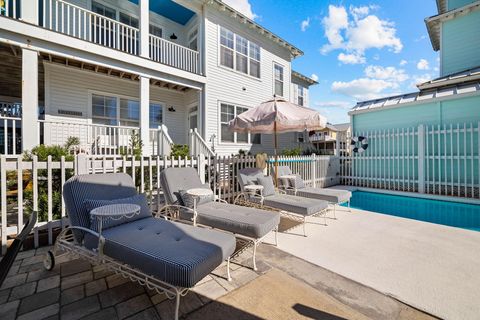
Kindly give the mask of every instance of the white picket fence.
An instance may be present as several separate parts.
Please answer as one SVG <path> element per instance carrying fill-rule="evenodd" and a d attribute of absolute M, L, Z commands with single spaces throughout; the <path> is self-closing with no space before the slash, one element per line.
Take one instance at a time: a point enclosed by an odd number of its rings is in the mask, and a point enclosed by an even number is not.
<path fill-rule="evenodd" d="M 51 157 L 44 161 L 40 161 L 35 157 L 30 161 L 24 161 L 21 156 L 0 156 L 0 180 L 1 235 L 2 253 L 6 250 L 8 240 L 19 233 L 31 210 L 39 211 L 39 220 L 34 230 L 34 246 L 52 244 L 60 229 L 67 225 L 66 212 L 62 194 L 62 187 L 66 180 L 75 174 L 94 174 L 118 172 L 124 172 L 130 175 L 135 182 L 138 191 L 147 195 L 153 212 L 163 205 L 163 199 L 159 176 L 163 169 L 171 167 L 192 167 L 196 169 L 202 181 L 209 184 L 217 196 L 231 203 L 240 192 L 237 175 L 240 169 L 256 166 L 256 159 L 250 156 L 218 157 L 201 156 L 184 158 L 158 157 L 142 157 L 138 158 L 115 156 L 88 156 L 80 155 L 68 160 L 62 157 L 60 161 L 53 161 Z M 278 164 L 290 166 L 293 172 L 301 174 L 305 181 L 311 185 L 324 186 L 332 184 L 338 174 L 334 168 L 339 168 L 339 157 L 312 157 L 281 157 Z M 270 168 L 266 173 L 273 173 L 271 166 L 273 162 L 269 160 Z"/>
<path fill-rule="evenodd" d="M 416 127 L 356 132 L 355 136 L 363 136 L 368 138 L 369 148 L 363 153 L 342 154 L 340 159 L 341 165 L 341 184 L 363 187 L 441 195 L 462 197 L 478 199 L 480 186 L 480 123 L 460 123 L 458 124 L 432 125 L 420 125 Z M 349 143 L 350 137 L 343 142 Z"/>

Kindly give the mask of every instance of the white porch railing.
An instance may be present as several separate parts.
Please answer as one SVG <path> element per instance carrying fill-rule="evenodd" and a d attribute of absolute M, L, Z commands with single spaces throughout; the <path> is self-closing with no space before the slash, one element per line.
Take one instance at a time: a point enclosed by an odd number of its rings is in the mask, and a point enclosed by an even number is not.
<path fill-rule="evenodd" d="M 155 61 L 172 66 L 179 69 L 198 74 L 200 73 L 199 64 L 199 52 L 177 44 L 156 36 L 150 34 L 150 58 Z"/>
<path fill-rule="evenodd" d="M 45 28 L 109 47 L 136 55 L 138 54 L 139 36 L 139 30 L 127 25 L 72 4 L 61 0 L 43 0 L 43 14 L 40 20 L 40 24 Z"/>
<path fill-rule="evenodd" d="M 139 128 L 134 127 L 114 126 L 110 126 L 94 124 L 74 123 L 47 121 L 40 120 L 41 132 L 43 131 L 43 144 L 50 145 L 64 145 L 69 137 L 77 137 L 80 141 L 80 145 L 76 146 L 73 151 L 83 153 L 94 155 L 113 155 L 132 154 L 131 141 L 131 137 L 136 134 L 139 134 Z"/>
<path fill-rule="evenodd" d="M 5 1 L 0 1 L 0 16 L 4 16 L 17 19 L 20 18 L 20 9 L 19 5 L 20 1 L 18 0 L 3 0 Z"/>
<path fill-rule="evenodd" d="M 157 129 L 150 129 L 150 139 L 151 155 L 156 155 L 161 156 L 166 155 L 170 155 L 173 143 L 172 139 L 168 133 L 168 129 L 164 124 Z"/>
<path fill-rule="evenodd" d="M 0 154 L 9 155 L 13 155 L 21 153 L 21 137 L 22 109 L 21 104 L 13 102 L 0 102 Z"/>
<path fill-rule="evenodd" d="M 190 154 L 194 156 L 203 155 L 211 157 L 215 156 L 215 152 L 211 149 L 203 138 L 202 138 L 197 129 L 190 129 L 189 134 L 189 144 Z"/>

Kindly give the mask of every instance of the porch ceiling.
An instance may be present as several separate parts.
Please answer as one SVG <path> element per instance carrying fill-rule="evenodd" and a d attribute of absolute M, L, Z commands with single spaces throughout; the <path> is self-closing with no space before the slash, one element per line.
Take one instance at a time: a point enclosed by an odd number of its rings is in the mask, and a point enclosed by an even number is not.
<path fill-rule="evenodd" d="M 150 0 L 149 4 L 150 10 L 171 20 L 182 25 L 186 25 L 195 14 L 194 12 L 176 3 L 171 0 Z M 128 0 L 138 5 L 139 0 Z"/>
<path fill-rule="evenodd" d="M 53 55 L 48 53 L 40 53 L 41 57 L 46 61 L 56 64 L 64 65 L 64 66 L 97 73 L 121 79 L 135 81 L 139 81 L 139 75 L 101 66 L 87 63 L 73 59 L 69 59 L 64 57 L 58 56 Z M 186 92 L 191 89 L 185 86 L 164 81 L 155 79 L 150 80 L 151 85 L 166 89 L 175 91 L 180 92 Z"/>

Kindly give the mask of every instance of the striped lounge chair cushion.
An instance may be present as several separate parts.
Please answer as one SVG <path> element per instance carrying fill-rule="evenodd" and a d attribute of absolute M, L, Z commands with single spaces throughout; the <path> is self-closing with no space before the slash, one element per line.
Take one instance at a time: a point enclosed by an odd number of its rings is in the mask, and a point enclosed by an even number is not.
<path fill-rule="evenodd" d="M 265 197 L 264 201 L 264 205 L 289 212 L 301 215 L 308 216 L 315 214 L 327 208 L 328 208 L 328 202 L 322 200 L 314 199 L 309 199 L 297 196 L 287 195 L 281 194 Z"/>

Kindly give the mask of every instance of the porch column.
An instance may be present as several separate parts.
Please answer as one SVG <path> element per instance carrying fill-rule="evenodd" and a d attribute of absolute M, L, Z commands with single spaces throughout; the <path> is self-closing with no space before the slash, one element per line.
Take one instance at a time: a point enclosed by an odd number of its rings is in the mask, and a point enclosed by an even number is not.
<path fill-rule="evenodd" d="M 26 22 L 33 24 L 38 25 L 38 18 L 39 14 L 38 5 L 38 1 L 26 0 L 21 0 L 21 19 Z"/>
<path fill-rule="evenodd" d="M 140 34 L 140 56 L 142 57 L 149 58 L 149 0 L 139 0 L 140 10 L 140 30 L 139 28 Z"/>
<path fill-rule="evenodd" d="M 150 94 L 150 78 L 142 76 L 140 78 L 140 137 L 143 144 L 142 151 L 143 155 L 149 155 L 151 152 L 150 148 L 149 133 L 150 126 L 149 123 L 149 116 Z"/>
<path fill-rule="evenodd" d="M 30 150 L 34 147 L 39 144 L 38 112 L 38 52 L 30 49 L 22 49 L 22 150 Z"/>

